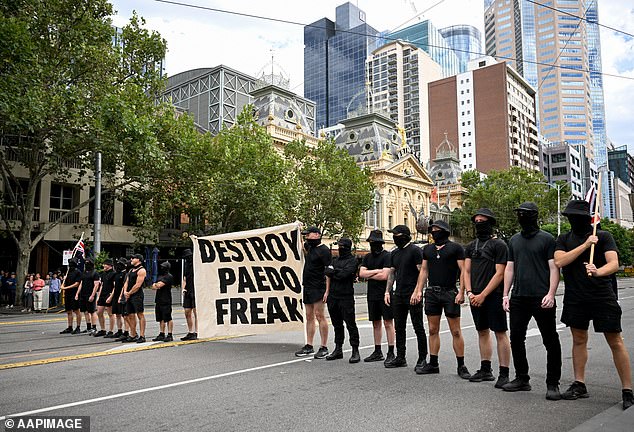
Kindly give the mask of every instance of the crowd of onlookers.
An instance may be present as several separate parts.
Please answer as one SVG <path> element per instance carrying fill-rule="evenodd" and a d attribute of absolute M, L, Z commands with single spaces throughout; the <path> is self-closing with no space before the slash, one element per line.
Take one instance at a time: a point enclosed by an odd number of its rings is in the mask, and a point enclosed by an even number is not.
<path fill-rule="evenodd" d="M 23 307 L 22 312 L 34 312 L 38 313 L 49 308 L 58 306 L 60 302 L 60 297 L 61 275 L 56 272 L 49 272 L 42 277 L 40 273 L 27 274 L 22 293 L 22 302 Z M 0 270 L 0 303 L 7 309 L 13 309 L 16 305 L 16 301 L 17 281 L 15 272 Z M 43 303 L 44 291 L 45 287 L 49 289 L 48 304 Z"/>

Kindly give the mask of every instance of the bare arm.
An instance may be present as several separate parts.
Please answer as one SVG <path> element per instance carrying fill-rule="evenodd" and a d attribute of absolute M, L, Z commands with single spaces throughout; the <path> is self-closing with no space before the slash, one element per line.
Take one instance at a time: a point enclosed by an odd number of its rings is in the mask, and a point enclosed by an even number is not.
<path fill-rule="evenodd" d="M 390 273 L 390 268 L 384 268 L 380 270 L 377 270 L 377 272 L 372 278 L 373 280 L 386 281 L 387 281 Z"/>
<path fill-rule="evenodd" d="M 471 281 L 471 261 L 473 261 L 469 258 L 466 258 L 464 262 L 464 273 L 463 271 L 464 276 L 463 280 L 464 288 L 468 296 L 470 295 L 472 290 Z"/>
<path fill-rule="evenodd" d="M 156 290 L 157 290 L 165 286 L 164 282 L 163 281 L 159 281 L 157 282 L 152 284 L 151 289 Z"/>
<path fill-rule="evenodd" d="M 390 293 L 392 289 L 395 279 L 395 273 L 396 271 L 394 267 L 389 268 L 389 272 L 386 284 L 386 291 L 384 296 L 384 300 L 385 304 L 389 306 L 390 304 Z"/>
<path fill-rule="evenodd" d="M 514 271 L 514 261 L 507 261 L 506 267 L 504 273 L 504 279 L 503 302 L 503 307 L 506 312 L 509 312 L 509 294 L 511 287 L 513 283 Z"/>
<path fill-rule="evenodd" d="M 378 271 L 377 269 L 373 270 L 369 270 L 365 267 L 361 265 L 359 272 L 359 277 L 366 279 L 373 279 L 373 276 L 382 271 L 379 269 Z"/>
<path fill-rule="evenodd" d="M 618 271 L 618 255 L 616 251 L 606 251 L 605 254 L 606 264 L 598 269 L 594 264 L 586 264 L 586 271 L 594 277 L 601 277 L 608 276 Z"/>
<path fill-rule="evenodd" d="M 142 267 L 137 273 L 137 277 L 135 285 L 130 289 L 129 294 L 131 295 L 138 291 L 141 287 L 146 276 L 146 270 Z M 127 286 L 127 281 L 126 284 Z"/>
<path fill-rule="evenodd" d="M 592 244 L 595 244 L 599 241 L 597 236 L 590 235 L 585 242 L 574 249 L 570 251 L 563 251 L 559 250 L 555 251 L 554 256 L 554 262 L 557 267 L 561 268 L 566 266 L 570 264 L 580 256 L 586 249 L 590 248 Z"/>

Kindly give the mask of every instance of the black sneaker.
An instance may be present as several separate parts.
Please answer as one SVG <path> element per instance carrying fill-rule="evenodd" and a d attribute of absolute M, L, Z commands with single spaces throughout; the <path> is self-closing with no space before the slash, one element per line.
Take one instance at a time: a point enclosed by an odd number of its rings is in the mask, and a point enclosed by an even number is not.
<path fill-rule="evenodd" d="M 586 387 L 584 383 L 578 381 L 574 381 L 566 391 L 561 394 L 562 399 L 569 400 L 575 400 L 581 398 L 588 398 L 589 394 Z"/>
<path fill-rule="evenodd" d="M 185 341 L 192 340 L 194 334 L 189 332 L 183 337 L 181 337 L 181 341 Z"/>
<path fill-rule="evenodd" d="M 364 362 L 371 362 L 382 361 L 385 359 L 382 353 L 382 351 L 374 351 L 371 355 L 365 358 L 364 357 Z"/>
<path fill-rule="evenodd" d="M 158 333 L 160 334 L 156 337 L 151 340 L 153 341 L 163 341 L 165 340 L 165 336 L 164 333 Z"/>
<path fill-rule="evenodd" d="M 168 335 L 164 338 L 163 342 L 171 342 L 173 341 L 173 337 L 172 335 Z"/>
<path fill-rule="evenodd" d="M 69 334 L 73 332 L 73 331 L 72 327 L 67 327 L 67 328 L 59 333 L 60 334 Z"/>
<path fill-rule="evenodd" d="M 89 333 L 89 330 L 87 329 L 83 330 L 80 330 L 80 333 L 83 334 Z"/>
<path fill-rule="evenodd" d="M 314 358 L 317 359 L 321 359 L 326 358 L 327 355 L 328 357 L 329 352 L 328 348 L 324 346 L 321 346 L 317 352 L 317 353 L 314 354 Z M 312 352 L 312 348 L 311 346 L 311 350 Z"/>
<path fill-rule="evenodd" d="M 115 338 L 115 334 L 111 331 L 108 331 L 104 337 L 105 338 Z"/>
<path fill-rule="evenodd" d="M 143 336 L 139 336 L 136 341 L 136 343 L 144 343 L 146 342 L 146 338 Z"/>
<path fill-rule="evenodd" d="M 74 335 L 82 333 L 81 332 L 81 331 L 79 327 L 76 328 L 76 329 L 71 332 L 71 334 L 75 334 Z"/>
<path fill-rule="evenodd" d="M 494 387 L 500 389 L 502 389 L 505 384 L 509 383 L 509 377 L 504 375 L 500 375 Z"/>
<path fill-rule="evenodd" d="M 527 380 L 519 378 L 515 378 L 515 379 L 506 384 L 502 388 L 503 390 L 508 392 L 525 391 L 531 391 L 531 386 Z"/>
<path fill-rule="evenodd" d="M 106 336 L 107 332 L 105 330 L 101 330 L 97 332 L 94 335 L 94 337 L 101 337 Z"/>
<path fill-rule="evenodd" d="M 556 401 L 557 400 L 561 400 L 562 397 L 560 393 L 559 387 L 560 386 L 551 384 L 547 384 L 547 392 L 545 398 L 548 400 Z"/>
<path fill-rule="evenodd" d="M 384 366 L 387 368 L 394 368 L 407 367 L 407 362 L 405 358 L 396 356 L 396 357 L 389 362 L 385 361 Z"/>
<path fill-rule="evenodd" d="M 439 366 L 430 364 L 425 361 L 419 366 L 418 364 L 415 370 L 416 374 L 422 375 L 429 374 L 438 374 L 439 372 Z"/>
<path fill-rule="evenodd" d="M 307 355 L 314 354 L 314 350 L 312 345 L 306 344 L 299 350 L 295 352 L 295 356 L 300 357 L 309 356 Z M 181 340 L 185 340 L 187 339 L 183 339 Z"/>
<path fill-rule="evenodd" d="M 126 334 L 125 332 L 120 335 L 120 336 L 115 339 L 115 341 L 121 342 L 129 337 L 129 334 Z"/>
<path fill-rule="evenodd" d="M 125 343 L 133 343 L 137 341 L 138 337 L 138 336 L 133 337 L 129 336 L 128 336 L 120 342 Z"/>
<path fill-rule="evenodd" d="M 623 407 L 624 410 L 629 408 L 634 405 L 634 394 L 632 390 L 630 389 L 623 389 L 622 391 Z"/>
<path fill-rule="evenodd" d="M 466 366 L 467 365 L 462 365 L 457 368 L 457 373 L 459 377 L 466 380 L 470 379 L 471 375 Z"/>
<path fill-rule="evenodd" d="M 196 333 L 192 333 L 192 336 L 190 340 L 198 340 L 197 333 L 195 332 Z"/>
<path fill-rule="evenodd" d="M 112 337 L 114 338 L 118 338 L 122 336 L 123 335 L 123 331 L 119 329 Z"/>
<path fill-rule="evenodd" d="M 470 383 L 471 382 L 493 381 L 495 380 L 495 379 L 492 373 L 492 371 L 479 370 L 469 378 Z"/>
<path fill-rule="evenodd" d="M 386 365 L 391 362 L 395 359 L 395 356 L 393 352 L 388 352 L 387 356 L 384 362 L 384 365 Z"/>

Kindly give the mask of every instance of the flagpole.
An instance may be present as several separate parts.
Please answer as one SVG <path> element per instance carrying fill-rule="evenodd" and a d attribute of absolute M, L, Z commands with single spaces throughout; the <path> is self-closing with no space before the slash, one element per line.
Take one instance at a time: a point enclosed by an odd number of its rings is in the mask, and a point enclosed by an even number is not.
<path fill-rule="evenodd" d="M 593 231 L 592 235 L 596 237 L 598 222 L 599 224 L 599 218 L 597 218 L 599 207 L 599 203 L 601 198 L 602 178 L 602 171 L 599 171 L 598 180 L 598 187 L 596 195 L 594 213 Z M 589 264 L 593 264 L 595 248 L 594 242 L 591 246 Z M 591 277 L 592 275 L 589 271 L 587 276 Z"/>

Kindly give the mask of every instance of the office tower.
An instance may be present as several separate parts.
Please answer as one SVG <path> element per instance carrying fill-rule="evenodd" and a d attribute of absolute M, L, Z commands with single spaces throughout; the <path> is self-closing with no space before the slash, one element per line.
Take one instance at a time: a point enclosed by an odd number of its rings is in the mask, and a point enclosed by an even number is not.
<path fill-rule="evenodd" d="M 584 162 L 582 159 L 583 152 L 580 152 L 580 148 L 571 146 L 565 142 L 555 142 L 553 143 L 546 143 L 541 146 L 541 161 L 542 171 L 547 182 L 553 184 L 557 182 L 565 182 L 570 186 L 571 194 L 573 199 L 584 199 L 583 180 Z"/>
<path fill-rule="evenodd" d="M 404 130 L 409 145 L 417 158 L 425 165 L 429 160 L 429 142 L 428 83 L 442 78 L 442 71 L 440 65 L 431 59 L 429 55 L 421 49 L 411 44 L 400 41 L 395 41 L 376 49 L 367 59 L 367 79 L 370 88 L 369 97 L 369 103 L 373 112 L 383 113 L 391 118 L 398 126 Z"/>
<path fill-rule="evenodd" d="M 481 32 L 475 27 L 468 25 L 455 25 L 438 30 L 458 57 L 460 63 L 459 72 L 462 73 L 467 71 L 467 65 L 469 61 L 483 56 Z"/>
<path fill-rule="evenodd" d="M 326 17 L 304 27 L 304 97 L 315 102 L 317 106 L 316 121 L 318 129 L 332 126 L 352 115 L 367 112 L 367 91 L 365 79 L 365 61 L 370 52 L 376 47 L 378 32 L 365 22 L 365 13 L 349 2 L 336 7 L 336 21 L 333 22 Z"/>

